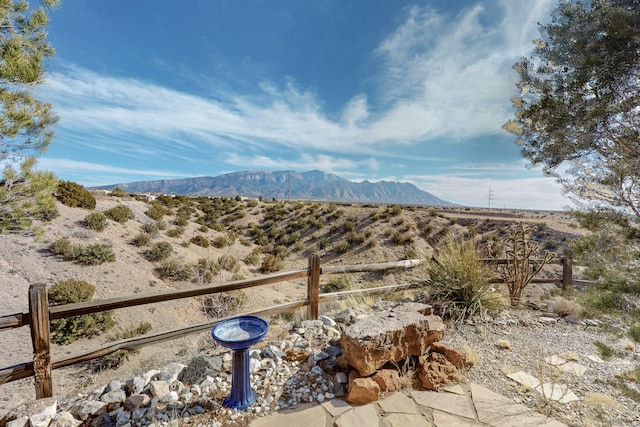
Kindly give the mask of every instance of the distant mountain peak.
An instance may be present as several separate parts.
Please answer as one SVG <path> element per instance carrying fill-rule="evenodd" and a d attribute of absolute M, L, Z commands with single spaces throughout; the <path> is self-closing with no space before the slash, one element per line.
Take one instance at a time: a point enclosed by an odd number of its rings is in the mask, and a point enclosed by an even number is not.
<path fill-rule="evenodd" d="M 301 173 L 293 170 L 273 171 L 250 170 L 228 173 L 214 177 L 199 177 L 180 179 L 132 182 L 97 187 L 93 189 L 113 189 L 117 187 L 131 193 L 177 194 L 189 196 L 201 196 L 234 197 L 238 195 L 249 197 L 263 197 L 269 199 L 295 199 L 340 202 L 405 204 L 441 206 L 449 206 L 454 205 L 408 183 L 382 181 L 374 182 L 367 181 L 353 182 L 333 174 L 317 170 L 306 171 Z"/>

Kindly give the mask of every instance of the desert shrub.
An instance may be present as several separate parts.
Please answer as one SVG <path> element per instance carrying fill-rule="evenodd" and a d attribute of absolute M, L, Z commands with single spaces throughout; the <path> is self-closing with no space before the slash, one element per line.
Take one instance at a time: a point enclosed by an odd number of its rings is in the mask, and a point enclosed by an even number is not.
<path fill-rule="evenodd" d="M 162 265 L 156 268 L 156 272 L 161 279 L 166 279 L 174 281 L 184 281 L 188 280 L 192 277 L 193 271 L 192 267 L 190 265 L 181 263 L 179 261 L 171 259 L 173 260 L 168 260 L 162 263 Z"/>
<path fill-rule="evenodd" d="M 65 261 L 76 261 L 82 264 L 93 265 L 97 265 L 106 262 L 111 262 L 115 261 L 115 254 L 108 244 L 94 244 L 84 247 L 78 244 L 73 244 L 67 239 L 60 239 L 49 245 L 49 250 L 55 255 L 61 255 Z"/>
<path fill-rule="evenodd" d="M 325 238 L 321 238 L 317 243 L 317 246 L 319 250 L 324 250 L 327 246 L 329 243 L 329 239 Z"/>
<path fill-rule="evenodd" d="M 66 238 L 62 238 L 52 242 L 49 246 L 49 250 L 55 255 L 63 255 L 67 252 L 68 252 L 72 245 L 70 241 Z"/>
<path fill-rule="evenodd" d="M 386 212 L 388 212 L 390 216 L 397 216 L 401 214 L 402 213 L 402 209 L 401 207 L 397 205 L 395 205 L 388 207 L 386 210 Z"/>
<path fill-rule="evenodd" d="M 636 343 L 640 344 L 640 324 L 636 324 L 631 327 L 627 333 L 630 339 Z"/>
<path fill-rule="evenodd" d="M 154 235 L 158 233 L 158 228 L 157 223 L 145 223 L 141 226 L 141 230 L 145 233 L 149 234 L 150 235 Z"/>
<path fill-rule="evenodd" d="M 339 254 L 343 254 L 347 252 L 351 249 L 351 246 L 349 242 L 345 240 L 343 240 L 338 243 L 335 248 L 336 250 Z"/>
<path fill-rule="evenodd" d="M 211 245 L 216 248 L 220 249 L 225 247 L 229 245 L 230 243 L 227 237 L 223 236 L 219 236 L 211 240 Z"/>
<path fill-rule="evenodd" d="M 69 181 L 59 181 L 57 186 L 56 197 L 63 204 L 70 207 L 76 207 L 88 209 L 94 209 L 96 205 L 95 197 L 84 187 L 77 183 Z"/>
<path fill-rule="evenodd" d="M 227 271 L 234 272 L 239 268 L 239 261 L 236 257 L 228 255 L 223 255 L 218 258 L 217 262 L 219 266 L 219 268 Z"/>
<path fill-rule="evenodd" d="M 134 218 L 134 214 L 132 210 L 128 206 L 124 205 L 117 205 L 112 208 L 105 211 L 104 214 L 109 218 L 119 223 L 124 224 L 130 219 Z"/>
<path fill-rule="evenodd" d="M 222 292 L 202 297 L 200 301 L 202 309 L 207 316 L 214 319 L 225 317 L 237 313 L 243 306 L 247 300 L 246 294 L 240 290 L 235 290 L 237 291 Z"/>
<path fill-rule="evenodd" d="M 400 231 L 396 230 L 389 230 L 388 233 L 389 240 L 395 245 L 402 245 L 409 244 L 413 242 L 413 238 L 409 235 Z"/>
<path fill-rule="evenodd" d="M 366 237 L 364 233 L 358 233 L 354 231 L 352 231 L 346 236 L 346 240 L 351 244 L 353 244 L 357 245 L 363 243 L 366 239 Z"/>
<path fill-rule="evenodd" d="M 252 251 L 252 252 L 248 254 L 243 258 L 243 262 L 248 265 L 252 265 L 253 266 L 258 265 L 260 258 L 259 254 L 256 252 Z"/>
<path fill-rule="evenodd" d="M 191 216 L 191 215 L 188 211 L 181 209 L 177 212 L 174 222 L 174 226 L 175 225 L 179 227 L 185 227 L 188 223 Z"/>
<path fill-rule="evenodd" d="M 99 212 L 96 212 L 89 214 L 84 218 L 84 222 L 87 227 L 95 231 L 103 231 L 107 227 L 108 223 L 106 217 L 103 213 Z"/>
<path fill-rule="evenodd" d="M 133 246 L 140 247 L 148 245 L 151 241 L 151 239 L 152 239 L 150 235 L 146 233 L 140 233 L 134 237 L 130 242 Z"/>
<path fill-rule="evenodd" d="M 114 197 L 123 197 L 127 196 L 127 193 L 122 189 L 118 187 L 117 187 L 111 191 L 110 195 Z"/>
<path fill-rule="evenodd" d="M 112 312 L 108 311 L 104 312 L 96 313 L 51 321 L 51 341 L 60 345 L 68 344 L 80 338 L 98 335 L 102 332 L 114 326 L 115 323 L 112 316 Z M 87 282 L 74 279 L 70 279 L 55 283 L 49 290 L 48 296 L 51 305 L 58 305 L 90 301 L 95 292 L 95 287 Z"/>
<path fill-rule="evenodd" d="M 428 276 L 424 282 L 426 297 L 443 317 L 451 318 L 462 321 L 474 315 L 482 315 L 488 310 L 500 308 L 501 302 L 500 295 L 488 281 L 493 275 L 491 270 L 482 263 L 475 247 L 474 240 L 456 241 L 451 235 L 447 235 L 437 249 L 436 257 L 427 263 Z"/>
<path fill-rule="evenodd" d="M 197 262 L 193 267 L 194 275 L 194 282 L 201 284 L 206 283 L 210 283 L 215 279 L 215 275 L 219 273 L 220 269 L 219 263 L 210 259 L 201 258 Z"/>
<path fill-rule="evenodd" d="M 90 301 L 95 293 L 95 286 L 88 283 L 88 282 L 75 279 L 70 279 L 58 282 L 52 286 L 48 291 L 48 299 L 52 305 L 56 305 L 69 304 Z"/>
<path fill-rule="evenodd" d="M 344 232 L 346 233 L 351 232 L 355 232 L 356 228 L 356 220 L 353 218 L 347 218 L 343 224 L 342 227 Z"/>
<path fill-rule="evenodd" d="M 168 230 L 167 229 L 166 235 L 169 237 L 176 238 L 182 236 L 183 232 L 184 234 L 185 228 L 183 227 L 175 227 L 177 228 L 172 228 Z"/>
<path fill-rule="evenodd" d="M 190 242 L 196 245 L 200 246 L 204 248 L 208 248 L 210 245 L 209 240 L 203 236 L 199 235 L 195 236 L 190 239 Z"/>
<path fill-rule="evenodd" d="M 155 204 L 145 211 L 145 214 L 149 217 L 157 221 L 161 220 L 167 213 L 168 212 L 167 208 L 160 204 Z"/>
<path fill-rule="evenodd" d="M 92 244 L 87 246 L 82 249 L 81 254 L 77 258 L 77 262 L 87 265 L 97 265 L 102 264 L 106 262 L 114 262 L 116 258 L 115 254 L 112 249 L 108 244 L 100 244 Z"/>
<path fill-rule="evenodd" d="M 265 256 L 261 265 L 261 272 L 266 273 L 275 272 L 280 270 L 284 267 L 283 260 L 277 256 L 270 254 Z"/>
<path fill-rule="evenodd" d="M 353 283 L 351 277 L 346 275 L 344 276 L 336 276 L 332 277 L 328 283 L 323 286 L 323 292 L 326 293 L 337 292 L 349 290 L 353 288 Z"/>
<path fill-rule="evenodd" d="M 173 253 L 173 249 L 170 243 L 162 241 L 164 242 L 158 242 L 153 244 L 150 249 L 146 254 L 146 258 L 150 261 L 156 262 L 165 259 Z"/>

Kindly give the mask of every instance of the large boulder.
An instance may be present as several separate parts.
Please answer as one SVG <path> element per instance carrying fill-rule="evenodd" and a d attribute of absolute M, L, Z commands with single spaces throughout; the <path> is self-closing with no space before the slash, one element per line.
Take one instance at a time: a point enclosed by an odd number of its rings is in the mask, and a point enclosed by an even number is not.
<path fill-rule="evenodd" d="M 429 347 L 434 343 L 442 339 L 444 335 L 444 325 L 441 318 L 432 314 L 432 307 L 426 304 L 416 303 L 405 303 L 386 311 L 376 313 L 361 319 L 346 328 L 341 337 L 341 342 L 348 364 L 357 369 L 361 376 L 369 376 L 388 362 L 399 362 L 410 356 L 420 356 L 428 352 Z"/>

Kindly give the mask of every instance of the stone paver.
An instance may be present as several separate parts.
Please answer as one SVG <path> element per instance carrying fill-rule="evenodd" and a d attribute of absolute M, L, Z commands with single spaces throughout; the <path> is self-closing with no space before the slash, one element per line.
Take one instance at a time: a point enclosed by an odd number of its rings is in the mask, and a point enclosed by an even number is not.
<path fill-rule="evenodd" d="M 553 400 L 562 403 L 568 403 L 579 399 L 566 385 L 553 383 L 545 383 L 535 389 L 542 394 L 547 399 Z"/>
<path fill-rule="evenodd" d="M 472 419 L 476 419 L 476 415 L 474 410 L 466 396 L 449 393 L 442 393 L 430 391 L 420 391 L 412 390 L 411 394 L 415 401 L 420 405 L 436 409 L 456 415 Z"/>
<path fill-rule="evenodd" d="M 291 426 L 318 427 L 479 427 L 567 427 L 565 424 L 545 416 L 526 406 L 515 402 L 484 387 L 474 384 L 468 384 L 456 391 L 466 393 L 462 395 L 453 393 L 412 390 L 408 396 L 406 391 L 398 391 L 389 395 L 377 402 L 361 406 L 353 406 L 341 399 L 335 399 L 318 405 L 306 404 L 293 409 L 279 411 L 266 417 L 253 420 L 249 427 L 287 427 Z M 563 396 L 567 396 L 567 390 L 562 389 Z M 552 387 L 548 393 L 554 393 Z M 471 392 L 469 397 L 465 389 Z"/>
<path fill-rule="evenodd" d="M 445 386 L 442 389 L 447 392 L 456 394 L 460 395 L 464 395 L 466 394 L 464 390 L 460 384 L 449 384 Z"/>
<path fill-rule="evenodd" d="M 423 415 L 419 414 L 393 413 L 381 417 L 381 427 L 433 427 L 432 423 Z"/>
<path fill-rule="evenodd" d="M 491 426 L 500 427 L 511 427 L 516 426 L 520 427 L 557 426 L 566 426 L 533 410 L 522 404 L 516 403 L 505 397 L 476 384 L 471 384 L 471 389 L 472 397 L 478 416 L 478 420 Z"/>
<path fill-rule="evenodd" d="M 326 427 L 327 413 L 322 406 L 317 405 L 305 404 L 294 409 L 281 411 L 269 416 L 255 419 L 250 423 L 250 427 L 273 427 L 294 426 L 317 427 Z"/>
<path fill-rule="evenodd" d="M 535 389 L 540 386 L 540 382 L 538 379 L 527 373 L 522 371 L 519 371 L 514 373 L 506 375 L 511 379 L 522 385 L 523 385 L 531 389 Z"/>
<path fill-rule="evenodd" d="M 340 399 L 332 399 L 332 400 L 324 402 L 321 405 L 324 409 L 328 411 L 332 417 L 336 417 L 351 409 L 353 407 L 349 403 L 344 400 Z"/>
<path fill-rule="evenodd" d="M 340 416 L 335 423 L 335 427 L 380 427 L 380 418 L 375 408 L 375 402 L 364 406 L 356 407 Z M 303 424 L 295 424 L 298 425 L 305 425 Z"/>
<path fill-rule="evenodd" d="M 582 376 L 588 369 L 588 368 L 582 365 L 572 361 L 570 361 L 566 363 L 559 366 L 560 369 L 566 372 L 573 374 L 577 376 Z"/>
<path fill-rule="evenodd" d="M 401 392 L 397 392 L 390 395 L 380 400 L 378 403 L 384 413 L 395 413 L 416 414 L 416 406 L 413 400 L 408 396 Z"/>
<path fill-rule="evenodd" d="M 436 410 L 434 410 L 433 415 L 434 427 L 476 427 L 485 426 L 485 424 L 480 423 L 480 422 L 457 416 Z"/>

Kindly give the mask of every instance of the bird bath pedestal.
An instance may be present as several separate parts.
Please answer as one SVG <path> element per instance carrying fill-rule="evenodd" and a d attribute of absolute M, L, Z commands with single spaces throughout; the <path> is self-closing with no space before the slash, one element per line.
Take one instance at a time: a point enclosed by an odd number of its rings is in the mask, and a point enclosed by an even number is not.
<path fill-rule="evenodd" d="M 232 385 L 231 392 L 224 400 L 224 404 L 228 407 L 243 410 L 252 405 L 258 399 L 255 391 L 251 389 L 250 380 L 250 368 L 249 347 L 261 341 L 267 333 L 269 326 L 268 321 L 256 316 L 239 316 L 221 322 L 212 329 L 212 336 L 219 344 L 233 350 L 232 375 Z"/>

